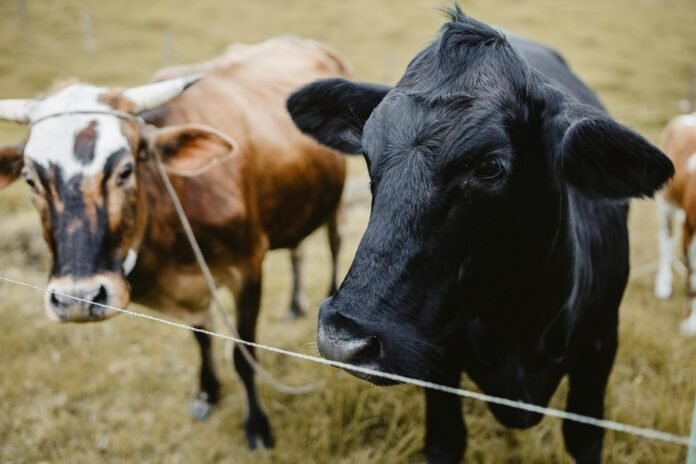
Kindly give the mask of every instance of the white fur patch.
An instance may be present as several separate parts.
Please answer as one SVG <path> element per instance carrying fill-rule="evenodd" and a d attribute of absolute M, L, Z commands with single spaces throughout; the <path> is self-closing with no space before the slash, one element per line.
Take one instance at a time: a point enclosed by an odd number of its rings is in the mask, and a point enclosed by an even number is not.
<path fill-rule="evenodd" d="M 693 114 L 688 114 L 680 116 L 679 118 L 679 122 L 684 125 L 687 126 L 696 126 L 696 113 L 691 113 Z"/>
<path fill-rule="evenodd" d="M 691 300 L 691 313 L 688 318 L 681 322 L 680 326 L 680 330 L 683 335 L 692 336 L 696 336 L 696 299 Z"/>
<path fill-rule="evenodd" d="M 696 153 L 692 153 L 687 160 L 686 167 L 687 165 L 687 172 L 696 172 Z"/>
<path fill-rule="evenodd" d="M 123 261 L 122 266 L 125 276 L 128 276 L 132 271 L 136 264 L 138 255 L 136 251 L 132 249 L 129 249 L 126 259 Z"/>
<path fill-rule="evenodd" d="M 46 115 L 79 110 L 110 111 L 111 107 L 99 101 L 99 97 L 106 89 L 85 85 L 74 85 L 35 103 L 30 114 L 30 120 L 36 123 L 31 129 L 24 153 L 26 157 L 45 168 L 52 164 L 60 167 L 65 182 L 79 173 L 89 178 L 102 171 L 110 155 L 121 149 L 129 149 L 129 144 L 121 129 L 121 120 L 114 116 L 103 114 L 67 114 L 40 120 Z M 96 124 L 96 140 L 93 160 L 86 164 L 77 159 L 74 152 L 75 139 L 78 133 L 87 127 L 93 120 Z"/>
<path fill-rule="evenodd" d="M 672 272 L 673 250 L 673 238 L 670 232 L 674 216 L 677 210 L 661 195 L 657 199 L 657 203 L 660 225 L 658 234 L 659 266 L 655 280 L 654 291 L 656 296 L 661 299 L 667 299 L 671 297 L 672 293 L 672 285 L 673 279 Z"/>

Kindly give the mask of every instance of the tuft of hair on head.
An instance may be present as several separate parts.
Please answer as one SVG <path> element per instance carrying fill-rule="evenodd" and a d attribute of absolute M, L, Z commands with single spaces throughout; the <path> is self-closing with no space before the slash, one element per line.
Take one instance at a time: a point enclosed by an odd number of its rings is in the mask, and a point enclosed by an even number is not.
<path fill-rule="evenodd" d="M 504 34 L 492 27 L 469 16 L 464 13 L 458 3 L 455 2 L 450 8 L 443 8 L 443 13 L 451 20 L 442 26 L 440 33 L 442 39 L 451 45 L 483 45 L 490 46 L 507 44 L 507 40 Z M 454 43 L 449 43 L 451 39 Z"/>

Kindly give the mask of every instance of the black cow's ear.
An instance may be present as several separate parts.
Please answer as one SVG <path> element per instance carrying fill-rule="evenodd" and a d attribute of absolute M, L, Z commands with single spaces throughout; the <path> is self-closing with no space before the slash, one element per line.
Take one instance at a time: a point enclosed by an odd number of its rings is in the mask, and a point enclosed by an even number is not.
<path fill-rule="evenodd" d="M 358 83 L 338 78 L 315 81 L 303 87 L 293 93 L 287 100 L 287 108 L 294 122 L 302 132 L 312 137 L 322 144 L 346 153 L 358 153 L 361 149 L 361 141 L 363 128 L 365 123 L 375 108 L 389 91 L 390 87 L 381 85 Z"/>
<path fill-rule="evenodd" d="M 606 114 L 594 108 L 573 102 L 566 104 L 564 109 L 554 117 L 551 129 L 555 134 L 553 145 L 556 172 L 560 172 L 562 179 L 586 195 L 594 198 L 619 199 L 651 196 L 665 184 L 674 173 L 674 167 L 671 161 L 656 147 L 639 134 L 618 123 Z"/>
<path fill-rule="evenodd" d="M 23 166 L 23 146 L 8 146 L 0 147 L 0 190 L 1 190 L 13 183 L 19 176 Z"/>

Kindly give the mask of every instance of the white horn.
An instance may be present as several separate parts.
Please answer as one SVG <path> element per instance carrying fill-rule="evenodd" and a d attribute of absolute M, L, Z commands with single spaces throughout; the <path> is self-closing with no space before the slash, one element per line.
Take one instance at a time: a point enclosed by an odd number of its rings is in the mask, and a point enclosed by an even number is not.
<path fill-rule="evenodd" d="M 33 105 L 34 101 L 30 99 L 8 99 L 6 100 L 0 100 L 0 120 L 4 120 L 27 124 L 30 122 L 29 115 L 31 109 Z"/>
<path fill-rule="evenodd" d="M 156 108 L 174 99 L 189 87 L 201 79 L 203 77 L 202 73 L 189 76 L 177 78 L 145 85 L 131 88 L 123 91 L 121 95 L 131 101 L 134 105 L 131 112 L 136 114 Z"/>

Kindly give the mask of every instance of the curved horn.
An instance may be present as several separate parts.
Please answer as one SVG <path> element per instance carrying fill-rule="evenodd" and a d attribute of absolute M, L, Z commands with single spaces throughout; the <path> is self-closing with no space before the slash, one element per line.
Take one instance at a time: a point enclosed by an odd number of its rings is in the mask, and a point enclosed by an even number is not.
<path fill-rule="evenodd" d="M 182 77 L 131 88 L 123 91 L 121 95 L 131 101 L 133 105 L 131 112 L 136 114 L 156 108 L 172 100 L 193 84 L 200 80 L 203 76 L 202 73 L 190 76 Z"/>
<path fill-rule="evenodd" d="M 34 101 L 29 99 L 8 99 L 6 100 L 0 100 L 0 120 L 5 120 L 26 124 L 30 123 L 29 114 Z"/>

